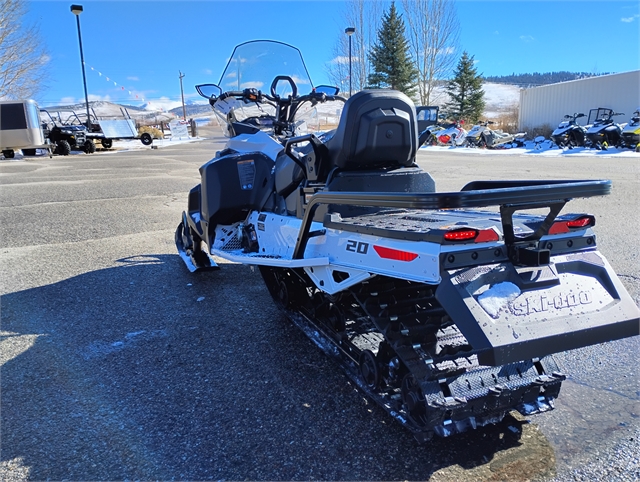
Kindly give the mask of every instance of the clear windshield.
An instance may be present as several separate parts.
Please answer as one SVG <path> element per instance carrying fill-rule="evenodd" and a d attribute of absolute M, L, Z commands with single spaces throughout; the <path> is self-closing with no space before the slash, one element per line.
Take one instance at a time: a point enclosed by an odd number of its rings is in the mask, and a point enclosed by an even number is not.
<path fill-rule="evenodd" d="M 239 91 L 249 88 L 254 88 L 272 96 L 271 87 L 275 78 L 281 76 L 290 77 L 295 84 L 298 96 L 309 94 L 314 88 L 300 51 L 293 46 L 275 41 L 259 40 L 244 43 L 236 46 L 221 76 L 218 86 L 222 92 Z M 251 124 L 267 131 L 272 129 L 276 109 L 270 102 L 254 103 L 246 103 L 230 97 L 222 101 L 216 102 L 214 110 L 225 124 L 231 120 Z M 310 132 L 325 131 L 334 128 L 338 121 L 343 106 L 342 102 L 334 101 L 315 106 L 310 103 L 303 103 L 295 112 L 295 135 L 301 135 Z M 276 87 L 275 94 L 283 99 L 292 94 L 290 83 L 280 81 Z M 230 133 L 225 129 L 225 136 Z"/>
<path fill-rule="evenodd" d="M 294 47 L 283 43 L 272 41 L 252 41 L 237 45 L 221 77 L 219 85 L 223 91 L 242 90 L 248 88 L 255 88 L 268 93 L 274 79 L 278 76 L 288 76 L 293 79 L 298 89 L 298 94 L 305 94 L 310 92 L 313 86 L 300 52 Z M 292 92 L 276 92 L 281 95 L 286 95 Z"/>

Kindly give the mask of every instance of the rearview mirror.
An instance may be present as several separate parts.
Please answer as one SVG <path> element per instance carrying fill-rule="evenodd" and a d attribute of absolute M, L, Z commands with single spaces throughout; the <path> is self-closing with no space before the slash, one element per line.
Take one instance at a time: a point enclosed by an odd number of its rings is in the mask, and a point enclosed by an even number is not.
<path fill-rule="evenodd" d="M 314 88 L 316 93 L 321 93 L 332 96 L 338 94 L 339 90 L 339 88 L 334 86 L 324 85 L 320 85 Z"/>
<path fill-rule="evenodd" d="M 214 84 L 203 84 L 197 85 L 195 87 L 199 95 L 210 100 L 214 100 L 222 94 L 222 89 L 218 86 Z"/>

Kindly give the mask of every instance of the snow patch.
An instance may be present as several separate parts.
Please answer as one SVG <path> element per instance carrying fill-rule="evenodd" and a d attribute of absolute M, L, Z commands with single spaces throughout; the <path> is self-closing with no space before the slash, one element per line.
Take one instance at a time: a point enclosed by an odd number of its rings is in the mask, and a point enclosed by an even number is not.
<path fill-rule="evenodd" d="M 503 282 L 493 286 L 478 297 L 478 302 L 487 313 L 493 318 L 497 318 L 500 311 L 508 305 L 508 303 L 517 298 L 521 293 L 520 289 L 514 284 L 510 282 Z"/>

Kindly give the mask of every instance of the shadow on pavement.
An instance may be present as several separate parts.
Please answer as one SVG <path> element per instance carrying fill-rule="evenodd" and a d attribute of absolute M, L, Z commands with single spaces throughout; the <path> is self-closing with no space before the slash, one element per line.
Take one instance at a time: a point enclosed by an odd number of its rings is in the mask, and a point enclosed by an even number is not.
<path fill-rule="evenodd" d="M 243 265 L 223 265 L 222 271 L 189 275 L 178 256 L 151 255 L 119 260 L 118 267 L 91 272 L 49 285 L 2 296 L 2 394 L 2 468 L 18 461 L 29 470 L 29 479 L 114 480 L 128 479 L 373 480 L 390 479 L 473 480 L 541 479 L 555 473 L 555 457 L 551 446 L 533 424 L 508 416 L 503 423 L 449 439 L 435 439 L 420 447 L 407 432 L 357 391 L 338 367 L 277 312 L 258 273 Z"/>

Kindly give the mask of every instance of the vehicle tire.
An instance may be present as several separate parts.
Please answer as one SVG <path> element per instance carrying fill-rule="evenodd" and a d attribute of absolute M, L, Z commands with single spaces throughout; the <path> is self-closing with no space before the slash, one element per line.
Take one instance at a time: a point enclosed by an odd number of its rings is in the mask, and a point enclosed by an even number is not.
<path fill-rule="evenodd" d="M 35 149 L 26 149 L 26 148 L 21 150 L 24 156 L 35 156 L 37 150 Z"/>
<path fill-rule="evenodd" d="M 85 141 L 83 148 L 83 149 L 86 154 L 91 154 L 96 152 L 96 147 L 94 142 L 90 139 L 89 139 Z"/>
<path fill-rule="evenodd" d="M 143 145 L 148 146 L 152 144 L 153 140 L 151 134 L 147 133 L 143 133 L 140 137 L 140 139 Z"/>
<path fill-rule="evenodd" d="M 70 154 L 71 150 L 71 147 L 68 141 L 64 140 L 61 140 L 57 142 L 55 152 L 57 154 L 65 156 Z"/>
<path fill-rule="evenodd" d="M 112 139 L 105 139 L 107 138 L 103 139 L 102 138 L 101 143 L 103 148 L 108 149 L 112 147 L 113 141 Z"/>
<path fill-rule="evenodd" d="M 2 152 L 3 156 L 7 159 L 13 159 L 15 154 L 13 150 L 9 149 L 10 150 L 3 150 Z"/>

